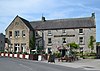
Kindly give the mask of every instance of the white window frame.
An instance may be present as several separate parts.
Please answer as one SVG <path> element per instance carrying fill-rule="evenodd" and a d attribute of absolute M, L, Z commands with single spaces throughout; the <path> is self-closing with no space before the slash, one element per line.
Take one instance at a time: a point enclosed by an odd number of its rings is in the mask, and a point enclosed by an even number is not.
<path fill-rule="evenodd" d="M 24 29 L 22 32 L 22 37 L 25 37 L 26 36 L 25 31 Z"/>
<path fill-rule="evenodd" d="M 21 37 L 20 36 L 20 31 L 18 30 L 17 29 L 14 33 L 15 38 Z"/>

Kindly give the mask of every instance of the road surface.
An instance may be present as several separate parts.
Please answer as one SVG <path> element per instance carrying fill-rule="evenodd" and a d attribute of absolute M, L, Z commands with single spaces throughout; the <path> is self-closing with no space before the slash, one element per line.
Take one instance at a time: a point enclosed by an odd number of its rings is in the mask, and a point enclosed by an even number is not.
<path fill-rule="evenodd" d="M 87 70 L 79 69 L 75 68 L 71 68 L 63 66 L 52 64 L 54 63 L 45 63 L 38 61 L 28 60 L 22 59 L 10 58 L 0 57 L 0 71 L 89 71 Z"/>

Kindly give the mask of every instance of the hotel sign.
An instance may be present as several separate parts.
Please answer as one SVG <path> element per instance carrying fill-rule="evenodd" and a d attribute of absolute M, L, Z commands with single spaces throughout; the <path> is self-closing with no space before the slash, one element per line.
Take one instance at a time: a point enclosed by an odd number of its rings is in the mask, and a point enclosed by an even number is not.
<path fill-rule="evenodd" d="M 54 37 L 75 37 L 75 35 L 54 35 Z"/>

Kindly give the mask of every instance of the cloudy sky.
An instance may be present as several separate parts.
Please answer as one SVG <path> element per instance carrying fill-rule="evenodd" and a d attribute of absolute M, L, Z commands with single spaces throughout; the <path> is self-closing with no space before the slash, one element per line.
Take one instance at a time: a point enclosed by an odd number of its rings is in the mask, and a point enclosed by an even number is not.
<path fill-rule="evenodd" d="M 0 0 L 0 33 L 5 33 L 5 30 L 6 28 L 11 22 L 15 17 L 17 15 L 18 15 L 30 21 L 42 20 L 41 19 L 42 13 L 46 18 L 47 19 L 54 19 L 69 18 L 85 17 L 90 17 L 92 12 L 95 12 L 96 16 L 96 23 L 97 29 L 96 27 L 97 32 L 96 30 L 97 36 L 96 35 L 97 41 L 100 41 L 100 30 L 99 32 L 100 28 L 99 29 L 100 25 L 100 0 Z"/>

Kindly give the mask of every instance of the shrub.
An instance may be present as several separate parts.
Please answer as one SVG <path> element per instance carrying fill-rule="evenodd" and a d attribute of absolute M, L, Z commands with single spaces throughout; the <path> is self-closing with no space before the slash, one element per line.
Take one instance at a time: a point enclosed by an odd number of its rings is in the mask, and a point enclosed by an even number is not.
<path fill-rule="evenodd" d="M 56 58 L 57 58 L 61 57 L 61 53 L 59 52 L 55 52 L 54 54 Z"/>
<path fill-rule="evenodd" d="M 29 54 L 27 52 L 23 52 L 23 54 Z"/>

